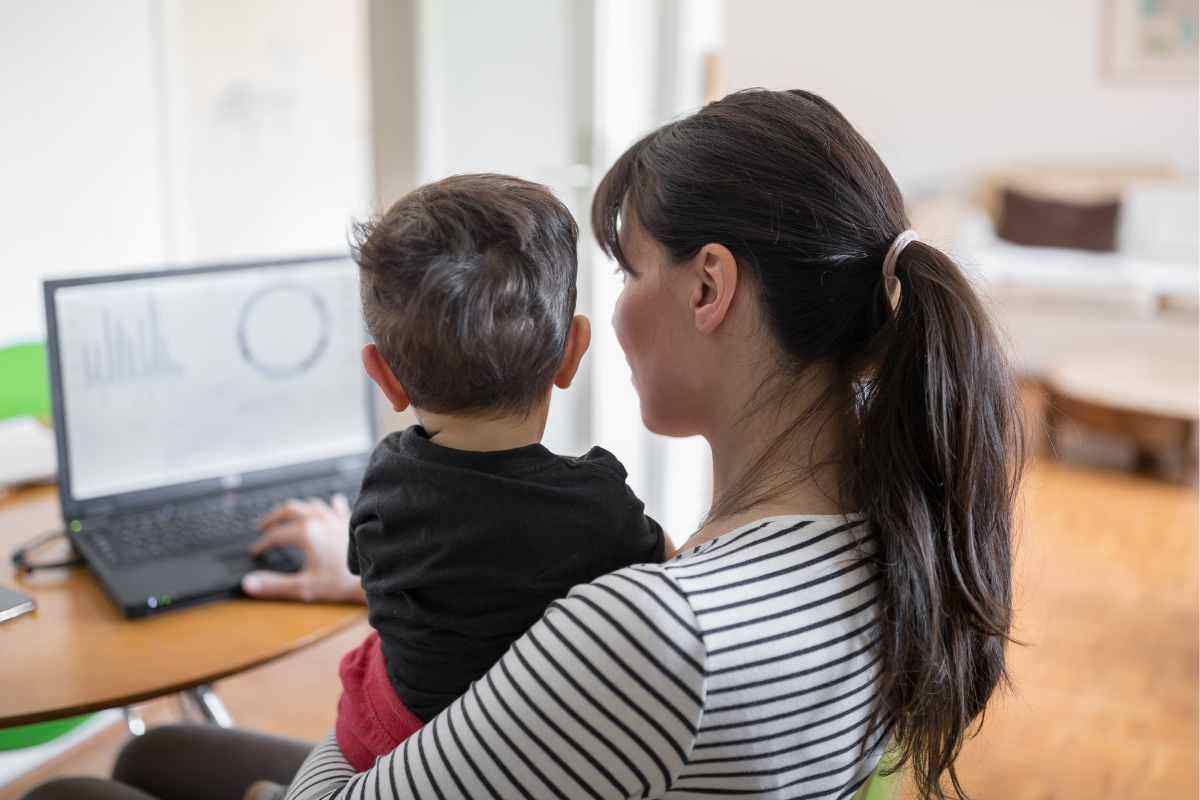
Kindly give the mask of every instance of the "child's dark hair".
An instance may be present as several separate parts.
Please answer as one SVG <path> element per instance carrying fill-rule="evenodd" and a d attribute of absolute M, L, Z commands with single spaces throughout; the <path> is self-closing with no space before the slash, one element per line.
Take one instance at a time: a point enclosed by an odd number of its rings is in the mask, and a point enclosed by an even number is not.
<path fill-rule="evenodd" d="M 689 259 L 709 242 L 727 246 L 756 288 L 779 354 L 778 377 L 756 395 L 764 403 L 792 391 L 809 365 L 822 365 L 838 377 L 821 400 L 793 424 L 793 433 L 820 414 L 843 435 L 842 507 L 865 512 L 880 544 L 872 557 L 880 570 L 879 693 L 870 744 L 890 732 L 901 766 L 908 763 L 921 798 L 942 797 L 941 778 L 948 777 L 956 794 L 966 796 L 953 766 L 970 728 L 1005 677 L 1005 647 L 1012 622 L 1011 543 L 1015 497 L 1023 459 L 1021 425 L 1015 383 L 992 324 L 959 266 L 931 245 L 915 241 L 901 251 L 895 269 L 902 291 L 894 312 L 885 291 L 881 264 L 890 244 L 909 227 L 901 193 L 879 156 L 830 103 L 809 92 L 752 90 L 736 93 L 647 135 L 619 158 L 598 187 L 591 215 L 600 246 L 625 266 L 618 235 L 621 220 L 632 218 L 677 261 Z M 783 490 L 779 471 L 797 437 L 785 435 L 767 449 L 731 493 L 715 499 L 712 516 L 727 517 Z"/>
<path fill-rule="evenodd" d="M 414 406 L 434 413 L 529 413 L 545 395 L 561 362 L 576 302 L 577 226 L 570 212 L 546 187 L 503 174 L 456 175 L 421 187 L 404 196 L 379 217 L 354 226 L 353 252 L 360 269 L 363 312 L 368 330 Z"/>

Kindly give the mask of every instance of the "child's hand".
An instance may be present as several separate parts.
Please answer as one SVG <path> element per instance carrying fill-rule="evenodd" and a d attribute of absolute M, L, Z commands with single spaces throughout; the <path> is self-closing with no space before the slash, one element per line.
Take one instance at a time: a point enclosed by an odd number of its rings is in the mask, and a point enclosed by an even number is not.
<path fill-rule="evenodd" d="M 297 546 L 304 552 L 305 565 L 302 571 L 292 574 L 262 571 L 251 572 L 243 578 L 242 589 L 247 595 L 263 599 L 366 603 L 360 580 L 349 572 L 346 559 L 349 530 L 350 509 L 345 498 L 339 495 L 333 499 L 332 505 L 316 499 L 306 501 L 292 500 L 270 512 L 259 521 L 258 526 L 263 533 L 251 550 L 256 555 L 272 547 Z"/>

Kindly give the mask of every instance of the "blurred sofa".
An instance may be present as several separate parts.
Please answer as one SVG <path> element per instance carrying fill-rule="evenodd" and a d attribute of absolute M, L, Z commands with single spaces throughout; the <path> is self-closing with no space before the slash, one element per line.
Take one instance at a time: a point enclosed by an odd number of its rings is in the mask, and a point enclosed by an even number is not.
<path fill-rule="evenodd" d="M 1167 310 L 1196 314 L 1200 282 L 1200 204 L 1197 186 L 1165 167 L 1112 165 L 1092 167 L 1032 166 L 992 170 L 980 175 L 964 192 L 921 200 L 910 209 L 915 225 L 933 241 L 952 253 L 991 297 L 1012 303 L 1117 309 L 1129 314 L 1152 315 Z"/>
<path fill-rule="evenodd" d="M 1194 410 L 1197 405 L 1197 327 L 1200 284 L 1200 208 L 1197 186 L 1164 168 L 1113 165 L 1093 168 L 1029 167 L 988 171 L 961 191 L 926 197 L 910 205 L 910 218 L 923 237 L 953 255 L 972 278 L 999 327 L 1021 381 L 1030 448 L 1114 466 L 1136 467 L 1149 449 L 1160 448 L 1162 436 L 1150 436 L 1166 424 L 1177 452 L 1169 454 L 1186 480 L 1195 481 L 1195 425 L 1193 412 L 1162 412 L 1163 407 Z M 1052 410 L 1083 399 L 1091 410 L 1099 408 L 1123 438 L 1111 448 L 1092 431 L 1081 431 L 1072 444 L 1071 431 L 1050 420 Z"/>

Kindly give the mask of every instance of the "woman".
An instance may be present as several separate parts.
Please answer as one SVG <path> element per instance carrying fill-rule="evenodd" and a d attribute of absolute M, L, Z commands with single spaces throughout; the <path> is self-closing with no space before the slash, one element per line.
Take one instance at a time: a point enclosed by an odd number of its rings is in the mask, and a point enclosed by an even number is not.
<path fill-rule="evenodd" d="M 618 260 L 625 284 L 612 321 L 631 368 L 646 426 L 659 434 L 706 436 L 713 452 L 714 504 L 704 524 L 667 564 L 629 567 L 576 589 L 547 613 L 471 691 L 368 771 L 354 776 L 331 739 L 317 748 L 293 778 L 289 765 L 276 768 L 291 797 L 682 797 L 735 794 L 777 797 L 850 797 L 869 778 L 885 745 L 895 749 L 923 797 L 940 797 L 943 778 L 962 794 L 953 765 L 969 729 L 1004 676 L 1004 652 L 1011 621 L 1010 533 L 1021 455 L 1014 386 L 991 324 L 958 266 L 909 231 L 900 192 L 875 152 L 831 105 L 811 93 L 754 91 L 734 94 L 644 137 L 621 157 L 601 182 L 593 206 L 593 226 L 602 248 Z M 309 546 L 311 571 L 298 577 L 249 576 L 246 589 L 255 594 L 345 599 L 357 591 L 340 565 L 345 510 L 298 504 L 276 513 L 265 541 Z M 117 775 L 164 798 L 187 796 L 182 766 L 173 785 L 163 778 L 163 751 L 189 751 L 188 729 L 175 728 L 132 744 L 118 764 Z M 221 747 L 279 757 L 286 746 L 211 732 L 201 762 L 214 763 Z M 196 757 L 173 755 L 167 761 L 194 764 Z"/>

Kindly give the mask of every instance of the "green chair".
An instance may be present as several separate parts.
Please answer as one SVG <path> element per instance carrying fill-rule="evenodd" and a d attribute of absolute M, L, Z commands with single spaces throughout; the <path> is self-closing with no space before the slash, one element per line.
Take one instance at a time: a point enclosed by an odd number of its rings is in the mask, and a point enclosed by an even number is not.
<path fill-rule="evenodd" d="M 40 745 L 58 738 L 70 732 L 91 718 L 91 713 L 78 716 L 38 723 L 34 723 L 0 730 L 0 752 L 21 749 Z"/>
<path fill-rule="evenodd" d="M 24 343 L 0 349 L 0 420 L 21 416 L 33 416 L 47 421 L 51 415 L 50 393 L 46 362 L 45 347 L 40 343 Z"/>
<path fill-rule="evenodd" d="M 47 421 L 51 416 L 50 393 L 44 346 L 40 343 L 24 343 L 0 349 L 0 420 L 21 416 L 31 416 Z M 87 714 L 73 717 L 0 730 L 0 751 L 20 749 L 45 743 L 65 734 L 77 727 L 93 715 Z"/>
<path fill-rule="evenodd" d="M 895 762 L 893 751 L 889 750 L 884 753 L 871 777 L 855 794 L 852 800 L 894 800 L 896 795 L 901 776 L 900 772 L 885 773 Z"/>

